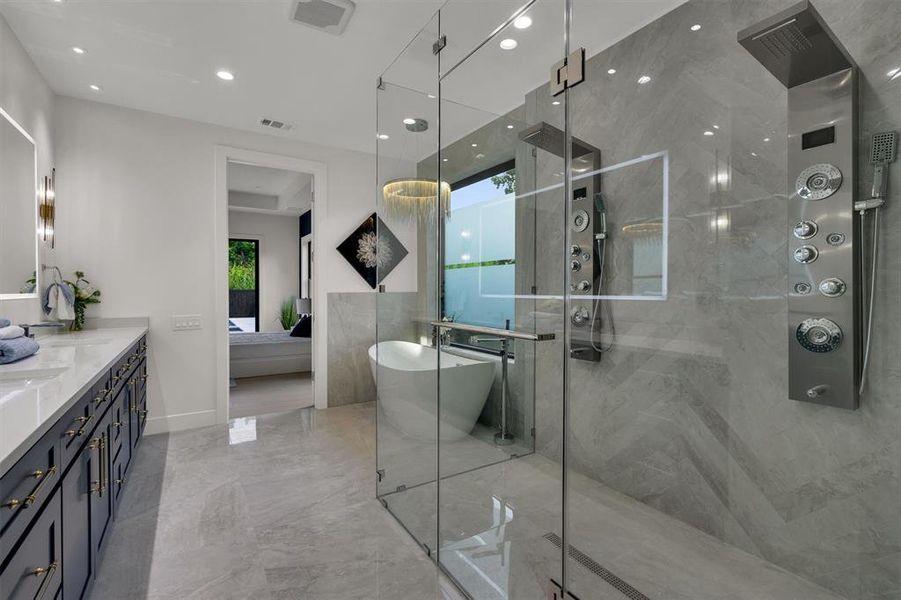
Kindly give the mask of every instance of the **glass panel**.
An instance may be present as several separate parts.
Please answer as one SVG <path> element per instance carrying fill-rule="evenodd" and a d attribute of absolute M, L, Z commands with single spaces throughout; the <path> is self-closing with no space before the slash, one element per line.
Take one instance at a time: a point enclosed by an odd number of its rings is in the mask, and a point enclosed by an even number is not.
<path fill-rule="evenodd" d="M 607 3 L 573 0 L 571 45 L 588 49 L 584 82 L 567 92 L 572 136 L 601 151 L 596 171 L 608 234 L 590 250 L 592 262 L 605 255 L 605 270 L 592 294 L 572 293 L 571 309 L 583 301 L 595 305 L 581 328 L 600 350 L 598 361 L 569 358 L 568 417 L 567 448 L 567 589 L 578 598 L 634 598 L 759 600 L 836 599 L 871 600 L 896 597 L 901 589 L 901 499 L 897 355 L 888 350 L 901 336 L 899 289 L 901 263 L 889 258 L 879 260 L 875 285 L 875 316 L 868 382 L 856 410 L 854 356 L 864 327 L 853 316 L 853 295 L 867 293 L 874 212 L 861 217 L 852 211 L 852 200 L 870 197 L 873 178 L 870 149 L 874 133 L 901 127 L 901 5 L 890 0 L 812 1 L 822 21 L 807 10 L 775 18 L 796 3 L 792 0 Z M 833 200 L 807 201 L 794 182 L 804 167 L 826 162 L 840 165 L 845 177 Z M 807 318 L 828 316 L 840 325 L 845 341 L 832 352 L 807 352 L 796 338 L 798 311 Z M 833 56 L 830 39 L 838 40 L 859 67 L 860 89 L 856 140 L 851 109 L 855 72 L 819 71 L 818 57 Z M 820 294 L 817 283 L 843 267 L 849 290 L 843 299 Z M 818 261 L 799 265 L 792 252 L 804 243 L 819 249 Z M 820 227 L 804 241 L 792 229 L 802 217 Z M 880 231 L 899 231 L 901 213 L 886 210 Z M 799 377 L 832 377 L 830 385 L 792 388 Z M 823 145 L 804 133 L 835 127 L 834 142 Z M 569 170 L 576 191 L 586 175 L 575 157 Z M 897 255 L 901 240 L 882 240 L 883 257 Z M 852 369 L 825 368 L 844 351 Z M 801 181 L 813 191 L 829 184 L 812 176 Z M 597 202 L 587 213 L 596 224 L 602 216 Z M 853 267 L 854 252 L 864 255 L 865 267 Z M 901 184 L 901 169 L 892 170 L 893 183 Z M 852 309 L 840 316 L 842 301 Z"/>
<path fill-rule="evenodd" d="M 378 156 L 377 165 L 378 199 L 377 246 L 373 263 L 383 292 L 376 294 L 377 344 L 369 354 L 377 359 L 378 437 L 378 496 L 385 506 L 420 543 L 435 549 L 437 486 L 437 351 L 432 347 L 430 322 L 437 318 L 437 183 L 434 164 L 438 138 L 437 61 L 431 46 L 437 35 L 437 15 L 384 73 L 378 95 Z"/>
<path fill-rule="evenodd" d="M 562 335 L 564 237 L 537 237 L 536 223 L 552 220 L 563 231 L 563 109 L 539 88 L 547 82 L 550 66 L 563 56 L 563 0 L 543 0 L 529 8 L 530 27 L 507 26 L 454 69 L 445 65 L 457 55 L 442 51 L 441 113 L 440 178 L 451 186 L 450 208 L 443 221 L 442 260 L 443 291 L 441 317 L 455 323 L 440 337 L 439 420 L 439 565 L 475 599 L 544 599 L 551 579 L 561 582 L 561 552 L 553 541 L 562 535 L 560 444 L 552 450 L 548 444 L 562 436 L 562 346 L 553 340 L 535 341 L 505 337 L 504 329 L 521 333 Z M 497 8 L 490 2 L 452 2 L 442 11 L 441 24 L 449 45 L 469 34 L 471 23 L 490 23 L 481 16 Z M 540 118 L 539 104 L 555 107 L 559 114 Z M 545 412 L 536 420 L 535 404 L 539 395 Z M 537 277 L 538 265 L 556 265 Z M 537 454 L 536 445 L 549 452 Z"/>

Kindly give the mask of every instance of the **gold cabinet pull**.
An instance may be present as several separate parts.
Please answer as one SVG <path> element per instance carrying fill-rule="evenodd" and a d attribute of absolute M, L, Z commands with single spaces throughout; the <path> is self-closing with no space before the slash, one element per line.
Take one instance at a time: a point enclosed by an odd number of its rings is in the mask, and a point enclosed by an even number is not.
<path fill-rule="evenodd" d="M 75 419 L 76 422 L 84 424 L 80 428 L 76 429 L 72 429 L 65 431 L 65 435 L 72 437 L 78 437 L 84 435 L 86 432 L 86 424 L 90 422 L 94 418 L 94 414 L 86 417 L 84 416 L 80 416 Z"/>
<path fill-rule="evenodd" d="M 22 502 L 16 498 L 12 498 L 2 505 L 6 508 L 11 510 L 18 506 Z"/>
<path fill-rule="evenodd" d="M 115 482 L 118 485 L 124 485 L 125 482 L 126 484 L 126 479 L 124 478 L 120 478 L 122 479 L 116 479 Z"/>
<path fill-rule="evenodd" d="M 36 600 L 42 600 L 49 589 L 51 581 L 58 568 L 58 562 L 55 561 L 47 567 L 40 567 L 31 571 L 30 574 L 37 577 L 43 576 L 44 578 L 38 591 L 36 596 Z"/>
<path fill-rule="evenodd" d="M 117 421 L 116 421 L 112 423 L 113 426 L 117 428 L 121 428 L 124 424 L 124 423 Z"/>
<path fill-rule="evenodd" d="M 111 390 L 104 388 L 95 396 L 94 401 L 95 404 L 99 404 L 107 400 L 110 394 Z"/>
<path fill-rule="evenodd" d="M 103 432 L 99 438 L 93 438 L 89 443 L 88 448 L 92 450 L 98 450 L 99 480 L 91 482 L 89 493 L 97 493 L 102 499 L 107 483 L 107 467 L 106 463 L 107 459 L 105 450 L 106 448 L 106 434 Z"/>
<path fill-rule="evenodd" d="M 57 470 L 57 466 L 53 466 L 46 470 L 36 470 L 30 475 L 40 481 L 25 499 L 23 503 L 23 509 L 32 506 L 36 501 L 42 489 L 48 480 L 56 474 Z"/>

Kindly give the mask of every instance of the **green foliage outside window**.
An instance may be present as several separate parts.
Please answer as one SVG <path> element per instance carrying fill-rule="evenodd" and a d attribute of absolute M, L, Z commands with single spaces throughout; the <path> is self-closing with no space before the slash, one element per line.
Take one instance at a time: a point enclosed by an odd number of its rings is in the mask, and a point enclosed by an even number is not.
<path fill-rule="evenodd" d="M 253 241 L 239 240 L 229 240 L 229 290 L 255 290 L 256 254 L 256 245 Z"/>

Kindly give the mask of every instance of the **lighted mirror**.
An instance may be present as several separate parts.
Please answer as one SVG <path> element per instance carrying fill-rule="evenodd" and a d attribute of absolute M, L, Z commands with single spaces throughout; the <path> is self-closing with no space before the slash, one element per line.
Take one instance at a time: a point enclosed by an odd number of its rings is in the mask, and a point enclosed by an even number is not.
<path fill-rule="evenodd" d="M 0 277 L 0 298 L 5 299 L 36 297 L 35 275 L 38 261 L 37 251 L 36 158 L 34 139 L 0 107 L 0 189 Z"/>

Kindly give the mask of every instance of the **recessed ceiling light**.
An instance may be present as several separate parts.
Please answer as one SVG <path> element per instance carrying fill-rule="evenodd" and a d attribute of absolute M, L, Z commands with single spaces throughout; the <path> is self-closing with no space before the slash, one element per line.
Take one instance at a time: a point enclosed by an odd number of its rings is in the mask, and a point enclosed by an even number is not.
<path fill-rule="evenodd" d="M 695 24 L 690 27 L 691 31 L 697 31 L 701 29 L 701 25 L 699 24 Z"/>
<path fill-rule="evenodd" d="M 512 129 L 515 127 L 512 125 L 507 125 L 506 128 L 508 129 Z"/>
<path fill-rule="evenodd" d="M 717 130 L 721 128 L 717 125 L 713 125 L 713 128 Z"/>
<path fill-rule="evenodd" d="M 509 38 L 502 40 L 499 44 L 500 48 L 506 50 L 510 50 L 514 49 L 518 46 L 518 42 L 515 39 Z"/>
<path fill-rule="evenodd" d="M 219 70 L 216 74 L 219 79 L 226 81 L 231 81 L 235 79 L 234 74 L 229 71 L 225 70 Z"/>
<path fill-rule="evenodd" d="M 705 131 L 703 133 L 704 136 L 713 136 L 714 134 L 714 132 L 709 130 Z"/>
<path fill-rule="evenodd" d="M 640 84 L 645 84 L 651 81 L 651 77 L 647 75 L 643 75 L 638 78 L 637 83 Z"/>
<path fill-rule="evenodd" d="M 612 75 L 616 73 L 616 69 L 615 68 L 611 68 L 607 70 L 607 73 L 610 75 Z"/>
<path fill-rule="evenodd" d="M 100 92 L 102 89 L 99 85 L 95 84 L 90 84 L 90 89 L 96 92 Z"/>
<path fill-rule="evenodd" d="M 428 98 L 431 99 L 435 99 L 436 97 L 435 95 L 429 94 L 428 93 Z"/>
<path fill-rule="evenodd" d="M 403 123 L 406 125 L 412 125 L 416 123 L 416 119 L 408 117 L 403 119 Z"/>
<path fill-rule="evenodd" d="M 72 51 L 77 54 L 82 55 L 86 53 L 86 52 L 83 48 L 79 47 L 75 46 L 77 47 L 72 47 Z"/>
<path fill-rule="evenodd" d="M 442 162 L 448 162 L 448 160 L 450 159 L 446 158 L 441 159 L 444 161 Z"/>
<path fill-rule="evenodd" d="M 557 106 L 561 104 L 561 102 L 556 100 L 552 102 L 552 105 Z"/>
<path fill-rule="evenodd" d="M 381 140 L 388 140 L 390 136 L 386 134 L 378 134 L 377 137 Z"/>
<path fill-rule="evenodd" d="M 523 15 L 519 17 L 514 20 L 513 24 L 515 28 L 520 29 L 526 29 L 532 25 L 532 21 L 531 17 Z"/>
<path fill-rule="evenodd" d="M 472 143 L 471 146 L 472 147 L 474 148 L 478 147 L 478 144 L 476 143 Z"/>
<path fill-rule="evenodd" d="M 771 138 L 767 137 L 763 139 L 764 142 L 768 142 L 772 139 Z"/>
<path fill-rule="evenodd" d="M 758 156 L 756 152 L 751 152 L 751 156 L 757 157 Z"/>

